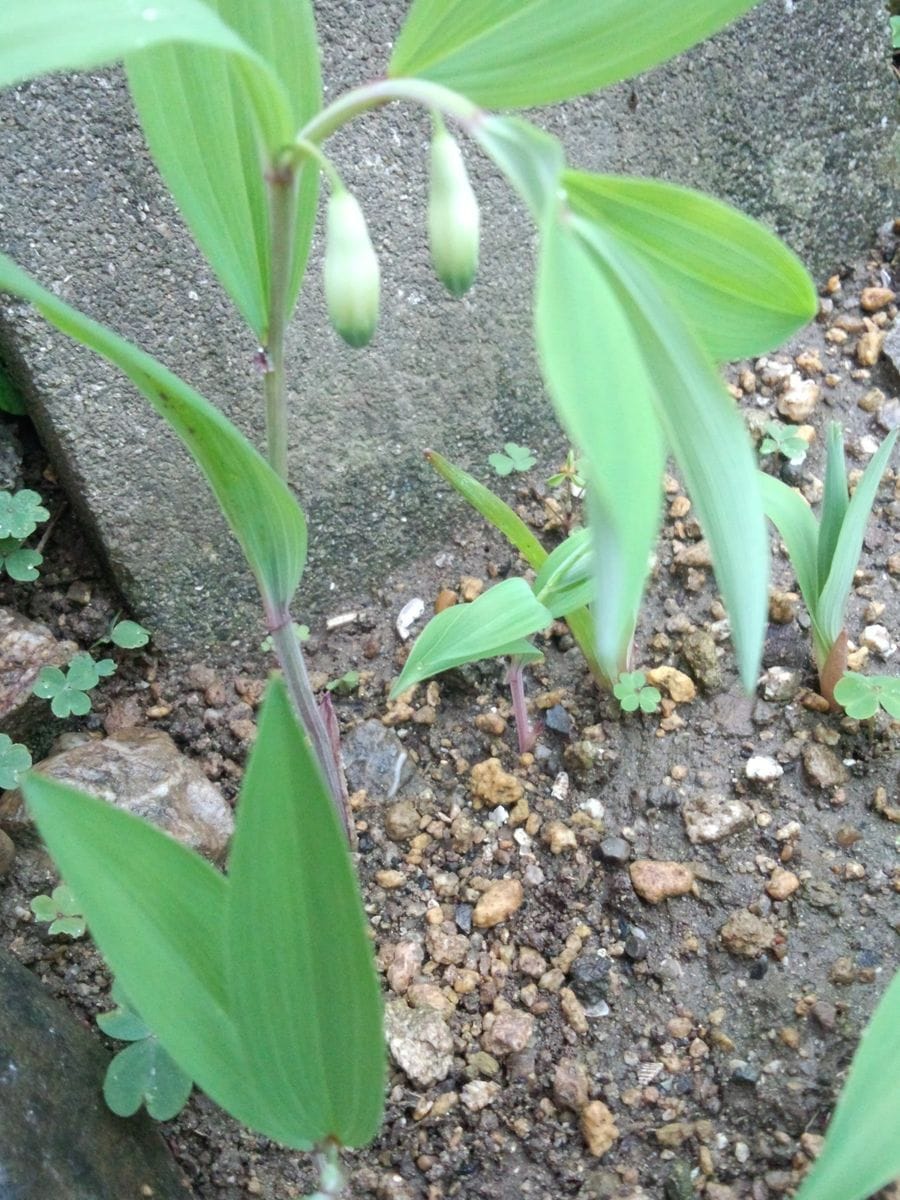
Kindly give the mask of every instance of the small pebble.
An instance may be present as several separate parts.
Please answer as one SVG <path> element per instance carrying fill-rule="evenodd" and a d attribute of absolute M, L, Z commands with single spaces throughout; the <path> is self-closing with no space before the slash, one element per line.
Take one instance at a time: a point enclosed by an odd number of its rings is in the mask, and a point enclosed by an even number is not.
<path fill-rule="evenodd" d="M 619 1135 L 612 1113 L 602 1101 L 593 1100 L 582 1109 L 580 1127 L 589 1152 L 593 1157 L 602 1158 L 618 1139 Z"/>
<path fill-rule="evenodd" d="M 554 1075 L 553 1086 L 554 1100 L 558 1106 L 580 1112 L 588 1102 L 589 1092 L 589 1077 L 586 1068 L 575 1058 L 563 1057 L 557 1064 Z"/>
<path fill-rule="evenodd" d="M 473 924 L 478 928 L 491 928 L 508 919 L 523 903 L 524 895 L 521 882 L 517 879 L 511 878 L 500 880 L 490 886 L 479 899 L 473 911 Z"/>
<path fill-rule="evenodd" d="M 555 856 L 577 848 L 577 838 L 573 830 L 560 821 L 552 821 L 543 826 L 541 832 L 542 839 L 548 846 L 551 852 Z"/>
<path fill-rule="evenodd" d="M 628 861 L 631 854 L 631 848 L 628 842 L 620 837 L 607 837 L 601 842 L 599 847 L 601 856 L 604 862 L 612 866 L 624 866 Z"/>
<path fill-rule="evenodd" d="M 745 774 L 748 780 L 766 785 L 772 784 L 782 777 L 784 769 L 774 758 L 766 756 L 753 756 L 747 762 L 745 768 Z"/>
<path fill-rule="evenodd" d="M 823 789 L 837 786 L 846 782 L 849 774 L 840 759 L 826 746 L 815 742 L 805 746 L 802 755 L 804 769 L 808 780 L 815 786 Z"/>
<path fill-rule="evenodd" d="M 693 870 L 687 865 L 676 862 L 641 859 L 632 863 L 629 868 L 632 885 L 639 897 L 650 904 L 656 904 L 666 899 L 683 895 L 692 891 L 695 878 Z"/>
<path fill-rule="evenodd" d="M 524 795 L 523 784 L 513 775 L 504 770 L 499 759 L 493 757 L 475 764 L 472 768 L 470 775 L 470 785 L 473 796 L 489 807 L 493 808 L 501 805 L 510 810 Z"/>
<path fill-rule="evenodd" d="M 796 892 L 800 887 L 800 881 L 797 875 L 790 871 L 779 867 L 774 870 L 767 883 L 765 889 L 770 898 L 776 901 L 784 901 Z"/>
<path fill-rule="evenodd" d="M 484 1049 L 498 1059 L 514 1054 L 521 1053 L 527 1046 L 532 1036 L 534 1024 L 533 1015 L 513 1008 L 495 1015 L 494 1020 L 482 1036 L 482 1045 Z"/>
<path fill-rule="evenodd" d="M 776 932 L 775 927 L 769 922 L 757 916 L 746 909 L 740 909 L 729 918 L 720 930 L 720 939 L 726 950 L 739 957 L 756 958 L 772 947 Z"/>

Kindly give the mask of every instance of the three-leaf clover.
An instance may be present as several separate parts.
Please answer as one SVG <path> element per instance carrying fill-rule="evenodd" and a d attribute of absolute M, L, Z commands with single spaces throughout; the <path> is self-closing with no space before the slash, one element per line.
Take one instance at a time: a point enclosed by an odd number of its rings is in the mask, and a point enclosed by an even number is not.
<path fill-rule="evenodd" d="M 133 1043 L 117 1053 L 107 1069 L 103 1087 L 104 1097 L 109 1108 L 118 1116 L 125 1117 L 133 1115 L 144 1105 L 155 1120 L 169 1120 L 178 1114 L 187 1102 L 193 1085 L 191 1080 L 171 1058 L 131 1006 L 115 984 L 111 995 L 118 1007 L 96 1017 L 97 1024 L 108 1036 Z"/>
<path fill-rule="evenodd" d="M 149 630 L 132 620 L 123 620 L 114 622 L 109 634 L 109 640 L 118 647 L 125 649 L 134 649 L 142 647 L 149 642 L 151 635 Z"/>
<path fill-rule="evenodd" d="M 25 746 L 14 742 L 8 735 L 0 733 L 0 790 L 12 789 L 18 786 L 19 776 L 31 767 L 32 763 L 31 755 Z"/>
<path fill-rule="evenodd" d="M 496 452 L 489 455 L 488 460 L 496 473 L 500 476 L 506 476 L 514 472 L 524 472 L 534 466 L 537 460 L 532 451 L 513 442 L 507 442 L 504 446 L 505 453 Z"/>
<path fill-rule="evenodd" d="M 38 524 L 46 520 L 50 514 L 42 505 L 40 494 L 29 489 L 23 489 L 13 493 L 0 490 L 0 538 L 25 539 L 33 533 Z"/>
<path fill-rule="evenodd" d="M 62 719 L 72 714 L 84 715 L 91 710 L 91 698 L 87 693 L 97 685 L 101 677 L 113 675 L 117 665 L 110 659 L 95 661 L 89 653 L 81 652 L 72 657 L 66 672 L 57 667 L 46 667 L 42 668 L 32 689 L 33 693 L 41 698 L 50 700 L 53 714 Z"/>
<path fill-rule="evenodd" d="M 86 923 L 79 903 L 69 887 L 63 883 L 54 888 L 50 896 L 44 894 L 34 897 L 30 904 L 30 909 L 38 921 L 49 923 L 49 931 L 50 935 L 65 934 L 74 939 L 82 937 L 86 930 Z"/>
<path fill-rule="evenodd" d="M 657 688 L 647 685 L 645 675 L 641 670 L 629 673 L 625 672 L 620 674 L 612 692 L 618 701 L 623 712 L 630 713 L 639 709 L 646 714 L 658 711 L 662 695 Z"/>
<path fill-rule="evenodd" d="M 893 718 L 900 719 L 900 677 L 892 676 L 868 676 L 853 672 L 847 672 L 834 687 L 834 697 L 849 717 L 860 720 L 873 718 L 880 707 Z"/>
<path fill-rule="evenodd" d="M 31 582 L 38 578 L 38 572 L 36 568 L 42 563 L 43 557 L 38 551 L 22 548 L 20 539 L 12 537 L 0 539 L 0 574 L 4 569 L 12 579 L 21 582 Z"/>
<path fill-rule="evenodd" d="M 764 425 L 765 436 L 760 445 L 760 454 L 766 455 L 779 451 L 785 458 L 794 463 L 802 462 L 809 450 L 808 442 L 798 432 L 798 427 L 791 425 L 785 425 L 772 419 Z"/>

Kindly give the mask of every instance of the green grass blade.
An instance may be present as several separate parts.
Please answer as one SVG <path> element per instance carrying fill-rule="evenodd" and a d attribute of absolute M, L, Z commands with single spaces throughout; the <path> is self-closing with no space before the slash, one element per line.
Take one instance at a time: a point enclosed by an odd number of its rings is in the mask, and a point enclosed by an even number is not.
<path fill-rule="evenodd" d="M 552 618 L 547 609 L 536 600 L 531 589 L 522 578 L 512 578 L 494 586 L 471 603 L 456 605 L 434 616 L 417 639 L 398 679 L 390 690 L 393 698 L 415 683 L 462 664 L 519 652 L 516 643 L 551 624 Z"/>
<path fill-rule="evenodd" d="M 816 519 L 805 499 L 796 491 L 778 479 L 760 471 L 757 477 L 766 516 L 773 523 L 785 544 L 805 604 L 812 621 L 818 659 L 820 651 L 827 655 L 834 638 L 828 641 L 819 627 L 818 618 L 819 601 L 817 563 L 819 528 Z"/>
<path fill-rule="evenodd" d="M 154 47 L 176 43 L 199 45 L 232 55 L 246 78 L 265 145 L 274 148 L 286 143 L 294 133 L 282 87 L 268 66 L 203 0 L 156 0 L 151 4 L 109 0 L 45 0 L 5 0 L 0 11 L 0 89 L 53 71 L 91 69 Z"/>
<path fill-rule="evenodd" d="M 824 631 L 833 641 L 842 630 L 846 604 L 858 564 L 866 529 L 881 479 L 900 431 L 894 430 L 884 440 L 870 462 L 856 488 L 847 508 L 832 558 L 828 576 L 820 591 L 819 604 L 819 618 Z"/>
<path fill-rule="evenodd" d="M 814 317 L 818 306 L 815 286 L 797 256 L 763 226 L 729 206 L 693 190 L 651 180 L 566 171 L 562 179 L 573 210 L 607 228 L 628 245 L 680 307 L 713 358 L 724 361 L 757 355 L 779 344 Z"/>
<path fill-rule="evenodd" d="M 701 40 L 750 9 L 757 0 L 656 0 L 651 12 L 633 0 L 414 0 L 396 43 L 389 70 L 391 76 L 414 75 L 446 85 L 491 108 L 525 107 L 553 102 L 585 94 L 648 69 Z"/>
<path fill-rule="evenodd" d="M 582 608 L 592 600 L 594 589 L 594 566 L 590 530 L 582 529 L 572 534 L 553 551 L 538 573 L 533 584 L 534 596 L 557 618 Z"/>
<path fill-rule="evenodd" d="M 817 575 L 819 588 L 823 588 L 830 571 L 841 530 L 849 505 L 849 495 L 842 428 L 838 422 L 830 422 L 827 430 L 826 451 L 826 467 L 822 508 L 820 516 L 817 561 Z"/>
<path fill-rule="evenodd" d="M 270 229 L 265 168 L 283 144 L 259 145 L 259 126 L 240 62 L 232 55 L 197 46 L 166 45 L 127 58 L 130 86 L 151 151 L 195 238 L 258 339 L 266 341 L 270 280 Z M 302 126 L 321 106 L 321 89 L 314 22 L 308 0 L 269 0 L 254 10 L 236 0 L 210 0 L 212 8 L 276 74 L 291 130 Z M 291 271 L 290 308 L 296 296 L 311 239 L 319 172 L 309 167 L 303 171 Z"/>
<path fill-rule="evenodd" d="M 756 464 L 745 426 L 704 347 L 658 286 L 654 275 L 617 239 L 595 224 L 574 216 L 572 222 L 588 246 L 631 330 L 629 353 L 638 355 L 652 391 L 657 417 L 683 474 L 711 550 L 717 580 L 729 612 L 733 640 L 743 682 L 748 691 L 755 687 L 767 619 L 768 539 L 758 485 Z M 619 493 L 631 503 L 631 493 Z"/>
<path fill-rule="evenodd" d="M 797 1195 L 797 1200 L 864 1200 L 900 1175 L 900 1089 L 896 1086 L 900 1075 L 900 974 L 896 974 L 861 1038 L 827 1134 L 824 1147 Z"/>
<path fill-rule="evenodd" d="M 181 439 L 205 475 L 255 575 L 269 613 L 283 614 L 295 593 L 305 563 L 307 534 L 304 514 L 286 486 L 253 447 L 211 404 L 158 362 L 111 331 L 68 306 L 29 277 L 7 257 L 0 254 L 0 289 L 30 301 L 53 325 L 115 364 L 127 375 Z"/>
<path fill-rule="evenodd" d="M 582 453 L 590 499 L 589 511 L 594 551 L 594 584 L 597 657 L 606 676 L 615 677 L 627 658 L 661 515 L 661 484 L 665 453 L 653 399 L 653 382 L 646 370 L 636 331 L 603 270 L 569 226 L 552 213 L 543 230 L 538 276 L 535 318 L 537 344 L 543 373 L 562 424 L 574 446 Z"/>
<path fill-rule="evenodd" d="M 362 1145 L 375 1136 L 381 1121 L 385 1080 L 382 1009 L 364 912 L 343 833 L 309 746 L 293 714 L 282 681 L 270 682 L 259 725 L 259 732 L 242 787 L 229 865 L 227 937 L 234 1020 L 251 1069 L 256 1103 L 271 1110 L 271 1121 L 291 1130 L 289 1144 L 299 1148 L 333 1138 L 346 1147 Z"/>
<path fill-rule="evenodd" d="M 539 569 L 548 557 L 548 553 L 522 519 L 498 496 L 461 468 L 451 463 L 437 452 L 429 450 L 424 453 L 427 461 L 473 508 L 507 539 L 510 543 L 535 570 Z"/>
<path fill-rule="evenodd" d="M 259 1128 L 259 1113 L 250 1099 L 253 1089 L 229 1007 L 224 934 L 226 880 L 211 865 L 154 827 L 103 802 L 34 772 L 22 779 L 22 790 L 39 831 L 58 868 L 77 896 L 94 939 L 132 1003 L 181 1068 L 216 1101 L 246 1123 Z"/>

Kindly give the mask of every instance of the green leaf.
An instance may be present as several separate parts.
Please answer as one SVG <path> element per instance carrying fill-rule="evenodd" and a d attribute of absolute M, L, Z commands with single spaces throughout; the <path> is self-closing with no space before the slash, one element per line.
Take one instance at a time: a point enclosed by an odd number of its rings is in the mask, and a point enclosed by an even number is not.
<path fill-rule="evenodd" d="M 817 552 L 819 529 L 814 515 L 802 495 L 778 479 L 760 471 L 757 478 L 766 515 L 775 526 L 786 547 L 799 586 L 814 627 L 814 635 L 826 657 L 831 643 L 826 644 L 825 634 L 818 628 L 818 593 Z"/>
<path fill-rule="evenodd" d="M 110 632 L 110 640 L 117 646 L 124 649 L 134 649 L 142 647 L 150 641 L 150 632 L 138 623 L 130 620 L 123 620 L 115 623 Z"/>
<path fill-rule="evenodd" d="M 347 696 L 352 694 L 358 688 L 360 680 L 360 675 L 358 671 L 350 670 L 340 677 L 330 681 L 326 685 L 326 691 L 334 693 L 340 696 Z"/>
<path fill-rule="evenodd" d="M 417 639 L 398 679 L 391 689 L 391 697 L 397 696 L 414 683 L 468 662 L 520 653 L 530 654 L 531 647 L 523 647 L 518 644 L 529 635 L 547 627 L 553 621 L 550 612 L 537 601 L 524 579 L 512 578 L 492 587 L 470 604 L 456 605 L 434 616 Z"/>
<path fill-rule="evenodd" d="M 19 777 L 32 766 L 32 759 L 27 747 L 18 743 L 14 743 L 8 735 L 0 732 L 0 791 L 16 788 L 19 782 Z"/>
<path fill-rule="evenodd" d="M 581 529 L 567 537 L 550 555 L 538 572 L 532 586 L 536 599 L 546 607 L 554 618 L 564 616 L 588 604 L 593 597 L 594 587 L 594 562 L 591 535 L 589 529 Z"/>
<path fill-rule="evenodd" d="M 169 1120 L 177 1115 L 187 1103 L 193 1086 L 191 1078 L 182 1071 L 168 1054 L 156 1037 L 151 1035 L 133 1043 L 117 1053 L 108 1066 L 103 1087 L 104 1098 L 109 1108 L 119 1117 L 129 1117 L 145 1105 L 150 1116 L 159 1121 Z"/>
<path fill-rule="evenodd" d="M 609 230 L 650 270 L 673 304 L 679 306 L 711 355 L 721 361 L 757 355 L 780 344 L 815 316 L 818 302 L 814 284 L 797 256 L 763 226 L 731 207 L 696 191 L 647 179 L 592 174 L 568 170 L 562 178 L 572 209 Z"/>
<path fill-rule="evenodd" d="M 290 1144 L 298 1146 L 334 1138 L 344 1146 L 359 1146 L 376 1134 L 382 1118 L 385 1069 L 381 1003 L 366 922 L 344 834 L 306 738 L 295 719 L 283 684 L 277 679 L 270 684 L 260 720 L 259 733 L 244 780 L 230 859 L 226 927 L 234 1014 L 260 1105 L 266 1104 L 276 1120 L 292 1131 Z"/>
<path fill-rule="evenodd" d="M 176 1061 L 217 1102 L 243 1122 L 266 1132 L 256 1103 L 253 1081 L 248 1079 L 241 1044 L 230 1013 L 223 929 L 226 881 L 212 866 L 159 830 L 99 800 L 33 772 L 21 782 L 25 797 L 46 846 L 78 897 L 98 947 L 149 1027 L 153 1029 Z"/>
<path fill-rule="evenodd" d="M 817 555 L 817 576 L 820 590 L 824 586 L 829 574 L 842 527 L 849 505 L 849 496 L 842 428 L 838 422 L 829 422 L 826 440 L 826 468 L 822 507 L 819 522 L 819 535 Z"/>
<path fill-rule="evenodd" d="M 505 477 L 512 473 L 515 468 L 513 460 L 503 453 L 496 452 L 488 455 L 488 461 L 498 476 Z"/>
<path fill-rule="evenodd" d="M 711 550 L 717 581 L 727 607 L 742 681 L 748 692 L 755 687 L 767 618 L 768 542 L 753 451 L 742 419 L 701 343 L 658 287 L 654 276 L 619 242 L 595 224 L 574 216 L 571 224 L 576 225 L 623 314 L 618 323 L 630 329 L 628 340 L 610 351 L 638 357 L 641 370 L 648 381 L 658 421 L 681 470 Z M 620 504 L 634 504 L 634 495 L 619 491 Z M 630 391 L 621 391 L 616 399 L 629 395 L 629 408 L 634 399 Z M 641 378 L 636 366 L 632 366 L 632 378 Z"/>
<path fill-rule="evenodd" d="M 565 161 L 564 149 L 558 139 L 526 121 L 516 118 L 485 115 L 473 128 L 472 135 L 501 171 L 526 204 L 536 222 L 541 222 L 548 207 L 556 199 Z"/>
<path fill-rule="evenodd" d="M 870 462 L 858 483 L 844 515 L 832 558 L 827 578 L 821 586 L 818 605 L 818 618 L 824 632 L 833 642 L 842 631 L 845 608 L 862 548 L 863 540 L 881 479 L 900 431 L 894 430 L 884 440 Z"/>
<path fill-rule="evenodd" d="M 110 1037 L 125 1041 L 137 1041 L 152 1036 L 152 1031 L 113 986 L 112 999 L 118 1002 L 115 1009 L 96 1015 L 96 1021 L 101 1030 Z"/>
<path fill-rule="evenodd" d="M 797 1195 L 797 1200 L 863 1200 L 900 1175 L 900 1092 L 896 1086 L 900 1074 L 900 974 L 896 974 L 863 1034 L 826 1135 L 824 1147 Z"/>
<path fill-rule="evenodd" d="M 22 489 L 14 493 L 0 490 L 0 538 L 5 539 L 11 538 L 21 540 L 33 533 L 37 526 L 49 517 L 49 511 L 42 506 L 40 494 L 30 489 Z"/>
<path fill-rule="evenodd" d="M 242 59 L 201 45 L 164 45 L 127 58 L 129 83 L 151 151 L 194 236 L 246 320 L 261 341 L 266 342 L 271 279 L 269 202 L 264 167 L 270 165 L 285 141 L 321 107 L 321 88 L 314 20 L 309 0 L 266 0 L 262 6 L 248 6 L 244 0 L 206 0 L 214 11 L 273 72 L 282 91 L 281 102 L 290 119 L 288 136 L 260 147 L 257 120 L 246 84 Z M 294 243 L 288 269 L 290 279 L 287 312 L 293 309 L 311 238 L 318 185 L 318 168 L 306 167 L 302 174 L 299 199 L 292 193 L 296 214 Z"/>
<path fill-rule="evenodd" d="M 49 928 L 49 933 L 52 935 L 65 934 L 74 939 L 82 937 L 86 930 L 86 923 L 82 917 L 60 917 L 53 921 Z"/>
<path fill-rule="evenodd" d="M 834 698 L 851 718 L 860 720 L 873 718 L 879 707 L 879 699 L 876 690 L 867 676 L 848 671 L 834 687 Z"/>
<path fill-rule="evenodd" d="M 700 41 L 752 7 L 756 0 L 656 0 L 651 12 L 633 0 L 415 0 L 396 43 L 389 69 L 390 76 L 413 75 L 440 83 L 461 92 L 486 107 L 505 108 L 546 104 L 584 94 L 648 69 Z"/>
<path fill-rule="evenodd" d="M 0 411 L 15 415 L 25 415 L 27 411 L 26 403 L 0 366 Z"/>
<path fill-rule="evenodd" d="M 646 369 L 636 330 L 605 271 L 568 224 L 553 213 L 543 232 L 537 284 L 536 336 L 543 373 L 566 434 L 582 454 L 589 497 L 589 523 L 593 544 L 597 657 L 605 673 L 613 679 L 627 658 L 661 515 L 662 481 L 665 452 L 653 400 L 653 383 Z"/>
<path fill-rule="evenodd" d="M 43 561 L 43 555 L 36 551 L 19 547 L 5 553 L 0 545 L 0 562 L 10 577 L 19 582 L 32 582 L 40 576 L 37 568 Z M 10 539 L 14 544 L 16 539 Z"/>
<path fill-rule="evenodd" d="M 99 682 L 100 676 L 99 665 L 88 652 L 79 652 L 69 661 L 66 683 L 68 687 L 83 691 L 92 690 Z"/>
<path fill-rule="evenodd" d="M 0 254 L 0 288 L 31 302 L 49 322 L 114 363 L 125 373 L 182 440 L 205 475 L 253 571 L 268 611 L 278 617 L 286 610 L 300 580 L 306 556 L 306 521 L 290 490 L 252 446 L 223 415 L 186 384 L 151 357 L 56 298 L 30 278 L 5 256 Z"/>

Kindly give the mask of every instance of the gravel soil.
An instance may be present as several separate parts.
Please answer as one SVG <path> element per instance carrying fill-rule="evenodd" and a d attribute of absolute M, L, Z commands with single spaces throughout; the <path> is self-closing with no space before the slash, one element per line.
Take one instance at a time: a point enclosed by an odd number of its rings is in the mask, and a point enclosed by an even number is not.
<path fill-rule="evenodd" d="M 687 499 L 675 475 L 667 479 L 667 516 L 635 649 L 639 666 L 660 669 L 661 712 L 627 716 L 594 686 L 562 625 L 544 639 L 546 659 L 528 675 L 529 703 L 544 725 L 533 753 L 519 755 L 501 668 L 490 663 L 448 674 L 390 705 L 385 694 L 407 650 L 394 625 L 402 605 L 419 596 L 429 612 L 442 590 L 464 598 L 523 567 L 514 554 L 448 496 L 448 542 L 441 552 L 363 598 L 311 622 L 310 662 L 320 684 L 353 669 L 360 683 L 335 701 L 345 738 L 359 843 L 358 864 L 384 982 L 392 1057 L 385 1125 L 374 1146 L 346 1157 L 352 1196 L 382 1200 L 658 1197 L 762 1200 L 792 1192 L 816 1150 L 862 1027 L 898 966 L 900 806 L 897 750 L 900 727 L 883 718 L 867 726 L 828 711 L 816 692 L 806 614 L 777 538 L 765 673 L 754 698 L 740 689 L 707 553 Z M 880 351 L 897 305 L 868 289 L 895 289 L 900 273 L 894 230 L 888 230 L 868 262 L 838 272 L 823 288 L 821 318 L 783 351 L 730 369 L 731 386 L 755 434 L 772 417 L 813 428 L 811 451 L 801 467 L 765 459 L 814 501 L 821 495 L 824 427 L 835 417 L 845 424 L 850 472 L 862 469 L 886 431 L 900 423 L 897 376 Z M 120 670 L 98 690 L 94 713 L 65 727 L 100 732 L 146 723 L 166 729 L 233 800 L 242 774 L 267 665 L 262 653 L 239 657 L 231 670 L 162 660 L 150 651 L 117 654 Z M 165 1132 L 198 1200 L 289 1200 L 314 1188 L 308 1160 L 250 1135 L 198 1094 Z M 86 1019 L 107 1007 L 108 976 L 91 942 L 52 937 L 30 917 L 29 899 L 53 884 L 52 871 L 39 849 L 22 846 L 0 887 L 0 941 Z M 10 605 L 86 647 L 104 632 L 119 606 L 89 545 L 64 508 L 48 541 L 39 585 L 0 584 L 0 604 Z M 852 662 L 859 670 L 888 674 L 900 629 L 900 459 L 896 453 L 879 492 L 847 616 Z M 496 486 L 551 543 L 577 515 L 571 497 L 540 482 L 558 465 L 538 448 L 539 468 Z M 27 476 L 57 512 L 64 502 L 38 446 L 29 444 Z M 57 731 L 48 727 L 35 738 L 35 758 Z"/>

